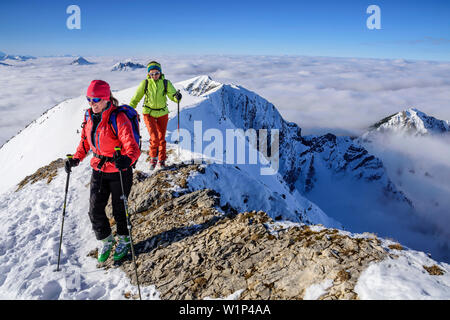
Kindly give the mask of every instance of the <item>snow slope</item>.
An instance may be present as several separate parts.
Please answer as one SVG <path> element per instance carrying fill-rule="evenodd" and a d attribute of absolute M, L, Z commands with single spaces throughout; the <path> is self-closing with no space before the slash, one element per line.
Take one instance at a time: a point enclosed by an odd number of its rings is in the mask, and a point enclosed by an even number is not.
<path fill-rule="evenodd" d="M 444 276 L 432 276 L 425 270 L 424 266 L 429 267 L 436 263 L 422 252 L 411 250 L 400 252 L 398 259 L 388 259 L 378 263 L 370 265 L 361 275 L 355 288 L 355 291 L 362 300 L 370 299 L 377 300 L 450 300 L 450 277 L 448 276 L 449 264 L 440 264 L 446 272 Z"/>
<path fill-rule="evenodd" d="M 8 191 L 0 196 L 0 235 L 0 299 L 125 299 L 124 293 L 136 291 L 122 272 L 117 269 L 107 271 L 96 268 L 96 260 L 86 256 L 97 244 L 92 232 L 88 215 L 88 205 L 89 189 L 85 186 L 90 177 L 90 170 L 88 162 L 84 162 L 73 173 L 70 180 L 70 189 L 64 227 L 64 232 L 60 271 L 56 272 L 65 181 L 65 173 L 62 167 L 58 175 L 48 186 L 44 180 L 27 186 L 19 192 Z M 141 288 L 146 299 L 159 298 L 153 287 Z"/>

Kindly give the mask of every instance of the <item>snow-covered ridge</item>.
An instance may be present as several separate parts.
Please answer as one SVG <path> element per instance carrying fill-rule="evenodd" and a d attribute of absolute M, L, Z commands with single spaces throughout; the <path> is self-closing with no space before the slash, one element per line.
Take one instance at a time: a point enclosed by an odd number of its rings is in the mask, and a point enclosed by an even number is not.
<path fill-rule="evenodd" d="M 450 122 L 446 120 L 440 120 L 426 114 L 415 108 L 410 108 L 392 115 L 385 118 L 370 127 L 370 131 L 363 136 L 363 138 L 372 132 L 372 131 L 381 132 L 402 133 L 412 135 L 417 135 L 440 134 L 450 132 Z"/>

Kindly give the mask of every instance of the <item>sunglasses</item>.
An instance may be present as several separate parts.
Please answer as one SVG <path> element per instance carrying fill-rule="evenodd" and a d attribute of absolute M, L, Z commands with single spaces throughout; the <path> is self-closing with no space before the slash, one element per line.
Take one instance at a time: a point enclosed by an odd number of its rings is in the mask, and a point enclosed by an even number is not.
<path fill-rule="evenodd" d="M 92 98 L 86 97 L 89 103 L 91 102 L 96 103 L 100 102 L 102 99 L 100 98 Z"/>
<path fill-rule="evenodd" d="M 149 73 L 150 76 L 155 76 L 160 74 L 160 72 L 152 72 L 154 73 Z"/>

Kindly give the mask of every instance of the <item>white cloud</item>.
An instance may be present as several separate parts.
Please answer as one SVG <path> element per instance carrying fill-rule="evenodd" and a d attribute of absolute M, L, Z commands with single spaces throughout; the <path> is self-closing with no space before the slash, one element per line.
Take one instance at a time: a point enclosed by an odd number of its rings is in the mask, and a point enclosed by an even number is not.
<path fill-rule="evenodd" d="M 327 131 L 360 134 L 370 125 L 384 117 L 412 106 L 440 119 L 450 119 L 450 63 L 445 62 L 396 60 L 285 56 L 281 57 L 261 56 L 217 56 L 190 58 L 182 63 L 172 63 L 173 58 L 164 60 L 166 73 L 173 78 L 196 76 L 199 71 L 205 71 L 216 80 L 228 83 L 237 83 L 261 95 L 273 103 L 287 120 L 298 123 L 305 133 L 323 133 Z"/>
<path fill-rule="evenodd" d="M 14 67 L 0 67 L 0 124 L 0 145 L 1 145 L 48 109 L 66 99 L 84 95 L 91 80 L 96 79 L 103 79 L 109 82 L 114 90 L 136 85 L 140 79 L 145 79 L 141 71 L 123 72 L 111 72 L 110 70 L 113 64 L 120 61 L 116 58 L 102 58 L 96 57 L 88 58 L 89 61 L 98 63 L 94 65 L 84 66 L 69 65 L 74 58 L 52 57 L 54 58 L 41 58 L 24 62 L 10 62 Z"/>
<path fill-rule="evenodd" d="M 450 231 L 448 227 L 450 223 L 450 161 L 450 136 L 419 136 L 415 137 L 404 135 L 381 134 L 373 138 L 373 142 L 366 145 L 370 152 L 381 158 L 389 176 L 396 186 L 405 193 L 408 198 L 412 200 L 418 214 L 420 218 L 434 226 L 434 230 L 424 230 L 423 233 L 433 233 L 438 242 L 448 250 L 450 246 Z"/>

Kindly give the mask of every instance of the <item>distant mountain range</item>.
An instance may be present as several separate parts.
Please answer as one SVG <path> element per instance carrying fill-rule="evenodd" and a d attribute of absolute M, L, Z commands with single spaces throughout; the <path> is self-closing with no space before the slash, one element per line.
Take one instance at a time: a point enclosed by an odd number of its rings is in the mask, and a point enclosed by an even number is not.
<path fill-rule="evenodd" d="M 26 61 L 31 59 L 35 59 L 37 58 L 32 56 L 26 55 L 19 55 L 7 54 L 3 52 L 0 51 L 0 61 L 10 60 L 21 61 Z"/>

